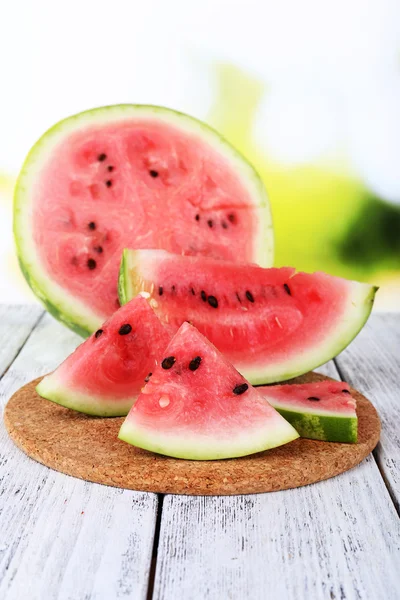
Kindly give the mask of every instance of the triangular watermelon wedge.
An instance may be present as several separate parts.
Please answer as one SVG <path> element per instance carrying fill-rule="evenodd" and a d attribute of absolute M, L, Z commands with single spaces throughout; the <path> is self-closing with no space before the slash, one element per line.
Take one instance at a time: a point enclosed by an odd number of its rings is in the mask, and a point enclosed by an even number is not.
<path fill-rule="evenodd" d="M 248 383 L 210 342 L 188 323 L 184 323 L 171 341 L 147 384 L 121 427 L 119 438 L 133 445 L 158 453 L 174 457 L 197 460 L 209 460 L 239 457 L 262 451 L 285 444 L 299 437 L 295 429 L 268 404 L 260 393 Z"/>
<path fill-rule="evenodd" d="M 98 416 L 122 416 L 126 415 L 139 394 L 147 375 L 153 370 L 158 360 L 171 338 L 145 299 L 139 296 L 118 310 L 91 336 L 74 351 L 53 373 L 45 377 L 36 388 L 39 395 L 63 406 L 85 413 Z"/>
<path fill-rule="evenodd" d="M 336 442 L 357 443 L 358 421 L 356 411 L 356 402 L 351 393 L 350 386 L 343 381 L 323 380 L 322 381 L 302 384 L 290 384 L 271 386 L 262 386 L 257 388 L 274 408 L 295 427 L 301 437 L 325 441 Z"/>

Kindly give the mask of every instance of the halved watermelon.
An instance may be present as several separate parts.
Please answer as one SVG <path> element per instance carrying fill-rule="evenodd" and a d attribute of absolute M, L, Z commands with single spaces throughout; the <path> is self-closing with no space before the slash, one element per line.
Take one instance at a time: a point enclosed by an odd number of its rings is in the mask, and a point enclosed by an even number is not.
<path fill-rule="evenodd" d="M 77 348 L 52 374 L 45 377 L 36 388 L 39 395 L 65 407 L 96 416 L 122 416 L 126 415 L 139 394 L 149 373 L 154 370 L 157 361 L 162 355 L 170 339 L 169 335 L 143 297 L 138 297 L 121 308 L 88 339 Z"/>
<path fill-rule="evenodd" d="M 142 292 L 163 323 L 174 333 L 185 319 L 192 322 L 234 365 L 251 383 L 257 384 L 281 381 L 304 373 L 326 362 L 346 347 L 364 325 L 371 311 L 377 287 L 331 276 L 321 272 L 310 274 L 298 272 L 289 267 L 266 269 L 253 265 L 241 265 L 208 258 L 176 256 L 161 250 L 124 250 L 119 283 L 120 300 L 122 304 Z"/>
<path fill-rule="evenodd" d="M 17 182 L 14 206 L 14 231 L 21 268 L 30 286 L 52 314 L 83 336 L 92 332 L 118 308 L 117 287 L 118 272 L 122 249 L 126 246 L 138 248 L 164 248 L 175 253 L 208 255 L 228 260 L 252 261 L 268 267 L 273 262 L 273 240 L 271 218 L 266 191 L 254 168 L 220 136 L 203 123 L 186 115 L 161 107 L 132 105 L 120 105 L 91 110 L 65 119 L 46 132 L 29 153 Z"/>
<path fill-rule="evenodd" d="M 119 438 L 133 445 L 169 456 L 197 460 L 209 460 L 238 457 L 272 448 L 289 442 L 297 438 L 298 434 L 293 427 L 278 414 L 253 387 L 249 385 L 220 352 L 189 323 L 184 323 L 166 349 L 161 361 L 122 425 Z"/>
<path fill-rule="evenodd" d="M 279 385 L 273 386 L 262 386 L 256 389 L 263 394 L 266 399 L 285 419 L 291 423 L 302 437 L 333 442 L 357 443 L 358 423 L 356 409 L 356 401 L 352 396 L 348 383 L 329 380 L 324 381 L 302 384 Z"/>

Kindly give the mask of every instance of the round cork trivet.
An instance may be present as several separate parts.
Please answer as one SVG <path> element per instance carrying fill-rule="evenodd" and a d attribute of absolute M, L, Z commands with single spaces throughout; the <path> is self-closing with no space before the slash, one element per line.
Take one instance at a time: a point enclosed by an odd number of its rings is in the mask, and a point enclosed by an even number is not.
<path fill-rule="evenodd" d="M 116 437 L 124 418 L 96 418 L 59 406 L 40 397 L 35 391 L 38 379 L 23 387 L 13 395 L 6 407 L 4 419 L 8 431 L 15 444 L 29 456 L 43 464 L 66 474 L 93 482 L 135 490 L 163 493 L 201 495 L 229 495 L 268 492 L 297 487 L 327 479 L 348 470 L 362 461 L 373 449 L 379 440 L 380 424 L 378 415 L 372 404 L 356 390 L 351 390 L 357 401 L 359 440 L 357 444 L 330 443 L 303 439 L 299 439 L 278 448 L 242 458 L 213 461 L 195 461 L 176 459 L 159 455 L 131 446 Z M 295 383 L 316 381 L 328 378 L 310 373 L 290 382 Z"/>

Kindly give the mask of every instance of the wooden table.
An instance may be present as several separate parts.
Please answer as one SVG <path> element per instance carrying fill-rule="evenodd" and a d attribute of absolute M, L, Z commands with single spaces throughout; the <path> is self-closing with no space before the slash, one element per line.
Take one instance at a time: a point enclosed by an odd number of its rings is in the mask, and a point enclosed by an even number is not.
<path fill-rule="evenodd" d="M 320 369 L 332 377 L 345 379 L 372 400 L 381 415 L 383 431 L 378 449 L 358 467 L 336 478 L 300 489 L 259 495 L 228 497 L 161 496 L 112 488 L 86 482 L 55 472 L 27 458 L 9 439 L 2 422 L 0 428 L 0 600 L 112 600 L 117 599 L 212 600 L 323 600 L 396 600 L 400 598 L 400 522 L 398 516 L 400 497 L 400 315 L 380 315 L 372 317 L 360 336 L 336 359 Z M 0 306 L 0 346 L 1 406 L 23 384 L 53 369 L 81 341 L 78 337 L 55 321 L 37 306 Z"/>

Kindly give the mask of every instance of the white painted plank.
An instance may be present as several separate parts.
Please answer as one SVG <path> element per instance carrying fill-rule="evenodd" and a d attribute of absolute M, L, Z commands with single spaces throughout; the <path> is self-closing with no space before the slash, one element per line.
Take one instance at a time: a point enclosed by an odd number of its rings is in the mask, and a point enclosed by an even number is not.
<path fill-rule="evenodd" d="M 336 380 L 340 380 L 340 377 L 336 367 L 332 359 L 331 361 L 313 370 L 316 372 L 332 378 Z"/>
<path fill-rule="evenodd" d="M 146 598 L 151 560 L 157 508 L 157 496 L 88 483 L 57 473 L 29 459 L 12 444 L 1 422 L 0 431 L 0 598 L 7 600 L 78 600 L 82 599 L 107 600 L 120 597 L 141 600 Z M 51 370 L 81 342 L 80 338 L 45 314 L 1 382 L 1 404 L 3 405 L 12 393 L 27 381 Z"/>
<path fill-rule="evenodd" d="M 11 363 L 23 345 L 43 312 L 43 311 L 38 305 L 14 306 L 0 304 L 0 378 Z"/>
<path fill-rule="evenodd" d="M 272 598 L 276 600 L 340 600 L 397 600 L 400 580 L 397 564 L 400 558 L 400 522 L 374 460 L 371 456 L 358 467 L 336 478 L 307 487 L 262 495 L 229 497 L 200 497 L 165 496 L 162 516 L 154 593 L 155 600 L 183 599 L 188 600 L 219 600 L 224 597 L 232 600 Z M 341 379 L 332 361 L 317 370 L 337 379 Z"/>
<path fill-rule="evenodd" d="M 375 452 L 375 456 L 398 510 L 400 509 L 400 337 L 400 315 L 374 315 L 369 321 L 364 329 L 354 341 L 336 360 L 344 379 L 365 394 L 374 404 L 378 410 L 382 424 L 381 440 Z"/>
<path fill-rule="evenodd" d="M 165 496 L 163 507 L 154 594 L 154 600 L 218 600 L 222 599 L 241 600 L 248 598 L 252 600 L 324 600 L 328 599 L 367 600 L 398 600 L 400 583 L 399 564 L 400 527 L 398 516 L 371 456 L 356 469 L 328 481 L 298 489 L 261 495 L 228 497 L 199 497 Z"/>

